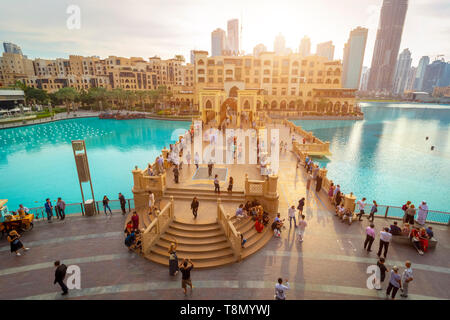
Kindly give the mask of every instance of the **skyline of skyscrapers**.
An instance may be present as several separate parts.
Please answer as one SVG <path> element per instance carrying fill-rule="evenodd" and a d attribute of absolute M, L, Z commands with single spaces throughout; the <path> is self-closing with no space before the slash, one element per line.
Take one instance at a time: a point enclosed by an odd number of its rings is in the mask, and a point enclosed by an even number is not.
<path fill-rule="evenodd" d="M 7 53 L 21 54 L 22 56 L 22 52 L 21 47 L 13 43 L 9 42 L 3 42 L 3 44 L 4 52 Z"/>
<path fill-rule="evenodd" d="M 367 28 L 357 27 L 351 31 L 348 42 L 345 44 L 343 52 L 343 69 L 342 82 L 344 88 L 358 88 L 360 83 L 361 73 L 363 65 L 366 44 L 367 40 L 368 30 Z"/>
<path fill-rule="evenodd" d="M 286 53 L 286 42 L 284 36 L 280 33 L 275 37 L 274 44 L 274 51 L 276 55 L 285 55 Z"/>
<path fill-rule="evenodd" d="M 239 20 L 237 19 L 232 19 L 227 21 L 227 37 L 228 51 L 229 49 L 232 55 L 237 55 L 240 53 L 239 34 Z"/>
<path fill-rule="evenodd" d="M 333 41 L 328 41 L 326 42 L 325 42 L 317 44 L 316 51 L 316 55 L 324 57 L 331 61 L 332 60 L 334 59 L 334 53 L 335 47 L 332 42 Z"/>
<path fill-rule="evenodd" d="M 427 56 L 422 56 L 420 60 L 416 71 L 414 85 L 413 89 L 418 91 L 422 90 L 423 82 L 424 77 L 426 68 L 429 64 L 431 59 Z"/>
<path fill-rule="evenodd" d="M 371 69 L 368 86 L 368 91 L 377 91 L 392 92 L 395 69 L 407 10 L 408 6 L 408 0 L 383 0 L 383 4 L 381 10 L 375 45 L 372 58 Z"/>
<path fill-rule="evenodd" d="M 253 56 L 255 57 L 259 57 L 262 52 L 266 52 L 267 51 L 267 47 L 263 44 L 262 43 L 258 44 L 254 47 L 253 52 Z"/>
<path fill-rule="evenodd" d="M 299 54 L 300 54 L 305 57 L 310 55 L 311 53 L 311 40 L 309 37 L 305 36 L 301 39 L 301 40 L 299 48 Z"/>
<path fill-rule="evenodd" d="M 394 78 L 393 91 L 393 95 L 402 95 L 405 89 L 411 67 L 412 60 L 411 58 L 411 54 L 410 50 L 406 47 L 399 56 L 397 61 Z"/>
<path fill-rule="evenodd" d="M 226 40 L 227 42 L 226 36 L 226 32 L 222 29 L 218 28 L 212 32 L 211 35 L 211 56 L 218 56 L 222 55 L 224 50 L 226 50 Z"/>
<path fill-rule="evenodd" d="M 442 60 L 437 59 L 427 66 L 425 72 L 422 86 L 421 91 L 432 93 L 435 87 L 444 87 L 450 85 L 450 63 Z"/>

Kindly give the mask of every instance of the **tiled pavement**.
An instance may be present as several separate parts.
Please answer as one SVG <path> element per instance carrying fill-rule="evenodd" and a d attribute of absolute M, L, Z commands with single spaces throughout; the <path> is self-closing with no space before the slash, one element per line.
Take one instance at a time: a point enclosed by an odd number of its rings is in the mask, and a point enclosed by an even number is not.
<path fill-rule="evenodd" d="M 22 241 L 32 249 L 19 258 L 9 253 L 8 243 L 4 239 L 0 244 L 0 299 L 32 298 L 37 299 L 261 299 L 272 299 L 274 286 L 277 276 L 288 278 L 292 288 L 288 293 L 288 299 L 384 299 L 384 292 L 366 289 L 366 267 L 376 262 L 377 239 L 370 254 L 363 250 L 364 230 L 368 223 L 366 218 L 349 226 L 338 221 L 329 210 L 326 197 L 318 196 L 313 190 L 306 194 L 303 169 L 295 170 L 295 157 L 288 151 L 281 155 L 281 169 L 279 175 L 280 213 L 286 218 L 288 207 L 304 195 L 307 199 L 305 213 L 308 224 L 304 243 L 296 242 L 294 230 L 290 230 L 288 223 L 280 239 L 273 239 L 261 250 L 240 263 L 209 270 L 192 271 L 192 277 L 195 287 L 193 293 L 184 296 L 180 287 L 180 276 L 173 278 L 169 276 L 167 268 L 149 261 L 127 250 L 123 243 L 123 229 L 124 217 L 115 211 L 113 218 L 108 221 L 103 214 L 96 217 L 68 217 L 65 222 L 48 223 L 39 220 L 33 230 L 24 234 Z M 420 257 L 412 247 L 393 243 L 389 249 L 387 262 L 388 268 L 395 264 L 403 270 L 403 261 L 409 259 L 413 262 L 414 280 L 410 286 L 410 299 L 450 299 L 449 289 L 450 283 L 449 235 L 447 227 L 433 226 L 439 242 L 436 249 Z M 59 287 L 53 285 L 54 270 L 52 264 L 57 258 L 68 264 L 75 264 L 81 267 L 81 290 L 74 290 L 66 297 L 59 296 Z M 214 203 L 209 203 L 198 214 L 215 216 Z M 389 220 L 377 218 L 375 222 L 377 230 L 389 224 Z M 187 203 L 175 211 L 189 218 Z M 242 180 L 242 176 L 236 175 L 235 181 Z"/>

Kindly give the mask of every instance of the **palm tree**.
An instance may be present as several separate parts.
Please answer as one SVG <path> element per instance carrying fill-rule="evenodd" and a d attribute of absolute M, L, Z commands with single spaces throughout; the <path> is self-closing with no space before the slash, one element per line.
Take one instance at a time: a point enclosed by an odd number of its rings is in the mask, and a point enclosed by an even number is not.
<path fill-rule="evenodd" d="M 89 97 L 94 101 L 99 109 L 100 109 L 100 101 L 102 104 L 105 103 L 108 98 L 108 92 L 105 88 L 101 87 L 97 87 L 95 88 L 90 88 L 88 92 Z"/>
<path fill-rule="evenodd" d="M 79 93 L 77 92 L 75 88 L 70 87 L 66 87 L 58 90 L 55 94 L 56 97 L 60 100 L 65 102 L 67 110 L 67 113 L 70 113 L 70 108 L 74 101 L 79 98 Z"/>

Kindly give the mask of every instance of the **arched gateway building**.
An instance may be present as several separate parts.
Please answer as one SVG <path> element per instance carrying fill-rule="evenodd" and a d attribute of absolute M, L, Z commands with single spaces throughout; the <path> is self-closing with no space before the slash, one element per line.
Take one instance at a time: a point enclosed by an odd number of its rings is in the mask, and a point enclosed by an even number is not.
<path fill-rule="evenodd" d="M 335 115 L 352 114 L 355 110 L 355 89 L 346 89 L 341 86 L 342 66 L 340 61 L 330 61 L 326 58 L 317 56 L 304 57 L 298 54 L 293 54 L 286 56 L 277 56 L 271 52 L 264 52 L 257 58 L 250 56 L 224 56 L 208 57 L 208 51 L 194 51 L 194 87 L 192 91 L 176 91 L 173 98 L 177 101 L 184 101 L 189 100 L 193 102 L 193 108 L 199 111 L 203 121 L 215 120 L 218 124 L 223 122 L 227 115 L 239 125 L 241 120 L 246 119 L 252 121 L 257 119 L 263 111 L 275 116 L 297 116 L 300 112 L 304 115 Z"/>

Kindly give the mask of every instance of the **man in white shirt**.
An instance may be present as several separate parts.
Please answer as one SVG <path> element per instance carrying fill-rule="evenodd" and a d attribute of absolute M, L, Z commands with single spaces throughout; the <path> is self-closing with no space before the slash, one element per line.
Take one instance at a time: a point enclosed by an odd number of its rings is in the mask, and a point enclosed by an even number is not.
<path fill-rule="evenodd" d="M 405 264 L 406 268 L 403 272 L 401 282 L 402 280 L 402 289 L 401 287 L 402 292 L 401 297 L 408 297 L 408 290 L 409 284 L 412 280 L 413 282 L 413 272 L 411 268 L 411 263 L 410 261 L 406 261 Z"/>
<path fill-rule="evenodd" d="M 296 220 L 295 213 L 296 215 L 296 210 L 294 205 L 292 205 L 288 210 L 289 221 L 290 223 L 290 228 L 292 227 L 291 223 L 293 218 L 294 221 L 294 225 L 296 229 L 297 227 Z"/>
<path fill-rule="evenodd" d="M 305 215 L 301 215 L 301 218 L 299 222 L 298 235 L 299 236 L 298 238 L 299 242 L 303 242 L 303 240 L 305 229 L 307 226 L 307 222 L 305 220 Z"/>
<path fill-rule="evenodd" d="M 282 278 L 280 278 L 279 277 L 278 282 L 275 287 L 275 299 L 278 300 L 286 300 L 286 298 L 285 291 L 289 289 L 290 287 L 287 279 L 285 280 L 286 282 L 286 286 L 282 284 L 283 282 Z"/>
<path fill-rule="evenodd" d="M 365 213 L 364 210 L 366 204 L 365 202 L 366 198 L 362 198 L 362 200 L 360 200 L 357 202 L 359 211 L 360 211 L 360 213 L 356 215 L 359 217 L 359 221 L 361 221 L 362 215 Z"/>
<path fill-rule="evenodd" d="M 389 232 L 389 228 L 385 227 L 384 230 L 380 231 L 380 241 L 379 248 L 377 256 L 380 257 L 382 252 L 384 246 L 384 258 L 386 258 L 388 250 L 389 244 L 392 238 L 392 234 L 390 233 Z"/>

